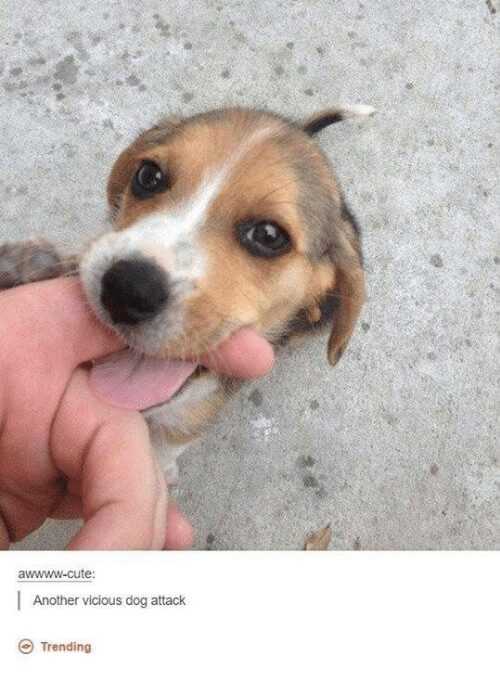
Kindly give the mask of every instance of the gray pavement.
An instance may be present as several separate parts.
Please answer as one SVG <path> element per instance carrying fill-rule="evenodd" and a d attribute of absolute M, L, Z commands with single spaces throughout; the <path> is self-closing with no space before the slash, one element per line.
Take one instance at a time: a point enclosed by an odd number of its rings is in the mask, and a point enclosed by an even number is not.
<path fill-rule="evenodd" d="M 369 298 L 351 347 L 335 370 L 327 365 L 323 338 L 285 352 L 269 378 L 247 386 L 227 409 L 218 425 L 182 457 L 180 503 L 197 527 L 197 547 L 219 549 L 301 549 L 308 532 L 331 522 L 334 549 L 488 549 L 500 547 L 500 476 L 496 419 L 498 415 L 498 282 L 499 76 L 497 3 L 472 0 L 365 1 L 264 2 L 211 1 L 132 2 L 3 0 L 0 4 L 3 30 L 0 64 L 0 193 L 0 240 L 42 235 L 71 251 L 102 231 L 105 223 L 104 184 L 112 161 L 136 133 L 167 112 L 191 113 L 227 103 L 266 107 L 297 118 L 336 103 L 364 102 L 376 106 L 379 114 L 365 123 L 344 123 L 320 135 L 364 231 Z M 75 525 L 52 522 L 21 544 L 20 548 L 61 548 Z"/>

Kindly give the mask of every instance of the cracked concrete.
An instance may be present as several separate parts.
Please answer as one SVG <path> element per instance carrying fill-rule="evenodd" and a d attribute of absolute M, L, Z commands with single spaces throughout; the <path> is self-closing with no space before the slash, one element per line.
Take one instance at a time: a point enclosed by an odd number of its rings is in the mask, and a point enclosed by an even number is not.
<path fill-rule="evenodd" d="M 296 117 L 341 102 L 369 102 L 380 111 L 367 124 L 345 123 L 322 134 L 322 143 L 335 164 L 347 196 L 364 229 L 369 299 L 351 345 L 337 369 L 328 368 L 323 339 L 284 353 L 270 377 L 247 386 L 229 406 L 220 423 L 182 458 L 180 503 L 196 526 L 199 549 L 300 549 L 308 532 L 331 522 L 333 549 L 483 549 L 500 547 L 500 477 L 496 423 L 498 415 L 498 226 L 499 133 L 497 112 L 499 85 L 497 2 L 472 0 L 402 2 L 383 1 L 251 2 L 204 0 L 194 5 L 187 0 L 128 2 L 3 1 L 3 49 L 0 58 L 0 139 L 2 147 L 0 240 L 42 235 L 71 251 L 100 232 L 105 222 L 104 183 L 112 161 L 134 134 L 166 112 L 191 113 L 227 103 L 263 106 Z M 75 525 L 52 522 L 26 540 L 19 548 L 60 548 Z"/>

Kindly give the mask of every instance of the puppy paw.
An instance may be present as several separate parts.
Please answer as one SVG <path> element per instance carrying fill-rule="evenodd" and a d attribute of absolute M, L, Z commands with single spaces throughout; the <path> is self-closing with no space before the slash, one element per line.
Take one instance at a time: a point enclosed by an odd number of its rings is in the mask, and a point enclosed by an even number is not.
<path fill-rule="evenodd" d="M 0 246 L 0 290 L 5 290 L 19 285 L 46 280 L 76 272 L 76 263 L 73 258 L 63 259 L 50 243 L 43 241 L 27 241 L 25 242 L 7 243 Z"/>

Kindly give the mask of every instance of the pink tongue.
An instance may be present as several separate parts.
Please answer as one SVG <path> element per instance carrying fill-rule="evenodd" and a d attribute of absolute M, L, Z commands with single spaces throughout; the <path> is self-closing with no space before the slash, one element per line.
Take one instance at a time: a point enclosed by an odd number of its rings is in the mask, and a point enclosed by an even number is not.
<path fill-rule="evenodd" d="M 90 384 L 98 395 L 114 405 L 127 409 L 142 410 L 168 401 L 179 389 L 196 368 L 195 363 L 178 360 L 166 360 L 149 357 L 135 353 L 130 350 L 124 350 L 96 362 L 91 371 L 90 378 Z"/>

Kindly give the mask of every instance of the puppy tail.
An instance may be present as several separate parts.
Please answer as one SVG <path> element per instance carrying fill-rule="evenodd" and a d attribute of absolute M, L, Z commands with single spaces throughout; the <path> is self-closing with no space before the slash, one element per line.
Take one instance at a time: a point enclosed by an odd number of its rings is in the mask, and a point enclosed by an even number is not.
<path fill-rule="evenodd" d="M 352 118 L 368 117 L 372 115 L 376 112 L 375 108 L 369 105 L 361 104 L 356 105 L 350 105 L 340 106 L 322 111 L 313 115 L 304 122 L 301 125 L 304 132 L 309 135 L 313 136 L 325 128 L 335 123 Z"/>

